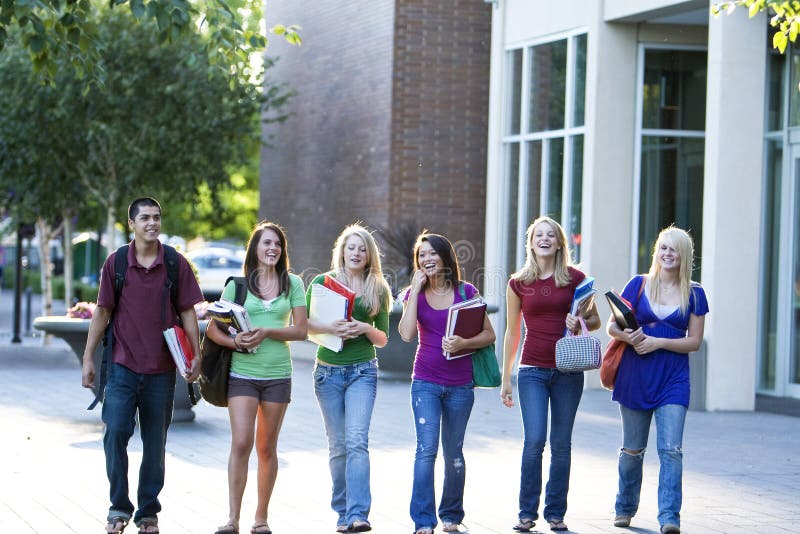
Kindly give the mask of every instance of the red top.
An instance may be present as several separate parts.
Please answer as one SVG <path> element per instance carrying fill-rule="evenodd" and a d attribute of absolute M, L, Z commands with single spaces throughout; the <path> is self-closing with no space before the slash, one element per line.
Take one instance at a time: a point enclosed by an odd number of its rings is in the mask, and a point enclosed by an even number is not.
<path fill-rule="evenodd" d="M 173 311 L 169 294 L 164 298 L 167 270 L 164 260 L 164 249 L 159 242 L 158 259 L 147 269 L 138 263 L 135 252 L 135 240 L 128 247 L 128 267 L 125 277 L 125 283 L 114 317 L 114 341 L 113 361 L 122 365 L 137 373 L 152 374 L 174 371 L 175 365 L 164 340 L 163 331 L 177 323 L 177 312 L 191 308 L 194 304 L 203 300 L 203 296 L 191 267 L 182 255 L 178 253 L 179 261 L 177 303 L 179 310 Z M 111 310 L 115 310 L 114 276 L 116 251 L 105 260 L 102 271 L 97 305 Z M 166 307 L 162 321 L 162 307 Z"/>
<path fill-rule="evenodd" d="M 555 344 L 564 334 L 566 327 L 565 320 L 571 306 L 575 288 L 585 277 L 585 274 L 574 268 L 568 267 L 572 280 L 564 287 L 556 287 L 553 276 L 526 284 L 516 279 L 509 280 L 509 286 L 520 299 L 523 318 L 525 326 L 525 336 L 520 364 L 548 368 L 555 368 Z"/>

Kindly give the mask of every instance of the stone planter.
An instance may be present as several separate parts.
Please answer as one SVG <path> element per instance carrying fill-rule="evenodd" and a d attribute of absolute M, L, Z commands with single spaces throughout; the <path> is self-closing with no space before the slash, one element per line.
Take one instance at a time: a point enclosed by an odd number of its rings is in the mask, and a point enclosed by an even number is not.
<path fill-rule="evenodd" d="M 74 352 L 80 366 L 82 366 L 82 356 L 85 349 L 90 319 L 77 319 L 61 316 L 41 316 L 34 320 L 33 327 L 37 329 L 65 340 Z M 188 422 L 193 421 L 195 417 L 190 400 L 186 383 L 182 376 L 178 375 L 176 379 L 176 384 L 174 397 L 173 422 Z M 93 357 L 97 374 L 100 373 L 103 345 L 100 343 Z M 200 321 L 201 334 L 205 329 L 206 321 Z M 91 393 L 96 394 L 96 384 Z"/>
<path fill-rule="evenodd" d="M 376 349 L 379 369 L 379 378 L 393 380 L 411 380 L 414 358 L 417 346 L 416 339 L 410 342 L 403 341 L 398 331 L 398 326 L 402 313 L 402 307 L 391 310 L 389 317 L 389 340 L 386 346 Z"/>

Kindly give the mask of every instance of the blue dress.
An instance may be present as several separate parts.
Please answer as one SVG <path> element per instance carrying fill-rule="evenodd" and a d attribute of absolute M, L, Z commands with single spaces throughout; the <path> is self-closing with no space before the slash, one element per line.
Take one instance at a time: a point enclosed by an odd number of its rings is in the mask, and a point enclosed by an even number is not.
<path fill-rule="evenodd" d="M 689 406 L 690 392 L 689 355 L 662 349 L 643 355 L 637 354 L 632 346 L 627 346 L 620 363 L 613 392 L 613 399 L 630 409 L 647 410 L 670 404 Z M 674 339 L 685 337 L 688 329 L 690 315 L 705 315 L 709 310 L 706 296 L 701 286 L 693 282 L 690 289 L 689 307 L 684 315 L 679 308 L 665 319 L 660 319 L 652 310 L 646 291 L 642 291 L 641 296 L 637 297 L 640 288 L 645 281 L 644 275 L 636 275 L 626 286 L 622 293 L 622 297 L 629 301 L 635 309 L 635 316 L 644 333 L 649 336 Z"/>

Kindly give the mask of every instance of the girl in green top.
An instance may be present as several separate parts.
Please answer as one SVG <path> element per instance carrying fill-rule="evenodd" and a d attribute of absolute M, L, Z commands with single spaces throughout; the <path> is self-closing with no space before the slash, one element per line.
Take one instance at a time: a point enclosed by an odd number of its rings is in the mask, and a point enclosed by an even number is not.
<path fill-rule="evenodd" d="M 290 399 L 292 371 L 288 341 L 305 340 L 307 333 L 307 318 L 302 280 L 289 272 L 289 260 L 284 230 L 276 224 L 264 221 L 255 226 L 248 242 L 244 268 L 248 291 L 244 304 L 254 328 L 249 332 L 229 336 L 210 321 L 207 330 L 207 336 L 218 344 L 234 349 L 228 387 L 228 406 L 232 435 L 228 469 L 229 491 L 229 519 L 215 534 L 237 533 L 243 494 L 247 478 L 249 458 L 255 440 L 258 458 L 257 479 L 258 500 L 252 534 L 262 534 L 271 532 L 267 524 L 269 500 L 276 480 L 278 466 L 277 442 L 284 415 Z M 234 301 L 235 284 L 229 282 L 221 296 L 227 300 Z"/>
<path fill-rule="evenodd" d="M 333 483 L 331 506 L 338 515 L 336 532 L 360 532 L 372 530 L 368 518 L 371 504 L 368 441 L 369 426 L 377 389 L 377 363 L 375 347 L 384 347 L 388 340 L 388 319 L 391 291 L 383 276 L 377 244 L 371 234 L 362 226 L 355 224 L 346 227 L 338 237 L 332 252 L 331 272 L 315 277 L 305 295 L 309 311 L 311 303 L 311 285 L 324 283 L 325 276 L 332 276 L 355 292 L 356 298 L 351 320 L 342 319 L 328 324 L 309 319 L 309 331 L 313 333 L 328 333 L 344 338 L 343 349 L 338 353 L 321 346 L 317 350 L 314 374 L 314 387 L 326 429 L 329 446 L 329 464 Z"/>

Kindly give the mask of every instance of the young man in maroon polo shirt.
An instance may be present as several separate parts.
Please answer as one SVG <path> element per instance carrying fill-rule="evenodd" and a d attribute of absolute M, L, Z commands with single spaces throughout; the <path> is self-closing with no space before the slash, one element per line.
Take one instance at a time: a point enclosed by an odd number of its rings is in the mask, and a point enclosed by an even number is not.
<path fill-rule="evenodd" d="M 168 278 L 165 250 L 158 240 L 161 226 L 161 207 L 155 199 L 146 197 L 133 200 L 128 211 L 128 224 L 135 237 L 129 246 L 125 282 L 117 303 L 115 292 L 115 252 L 109 255 L 103 266 L 97 304 L 90 326 L 83 361 L 82 385 L 88 388 L 93 386 L 95 379 L 93 356 L 113 312 L 113 356 L 108 366 L 102 414 L 105 430 L 103 438 L 111 501 L 106 528 L 107 532 L 121 532 L 132 517 L 140 532 L 158 532 L 157 515 L 161 509 L 158 496 L 164 484 L 166 435 L 172 416 L 174 390 L 176 377 L 175 367 L 161 332 L 181 321 L 195 353 L 199 355 L 199 330 L 194 305 L 204 299 L 188 260 L 179 254 L 177 295 L 173 302 L 165 288 Z M 140 471 L 136 513 L 128 494 L 128 468 L 127 445 L 134 431 L 138 411 L 143 450 Z M 195 380 L 201 371 L 198 357 L 185 377 L 189 381 Z"/>

